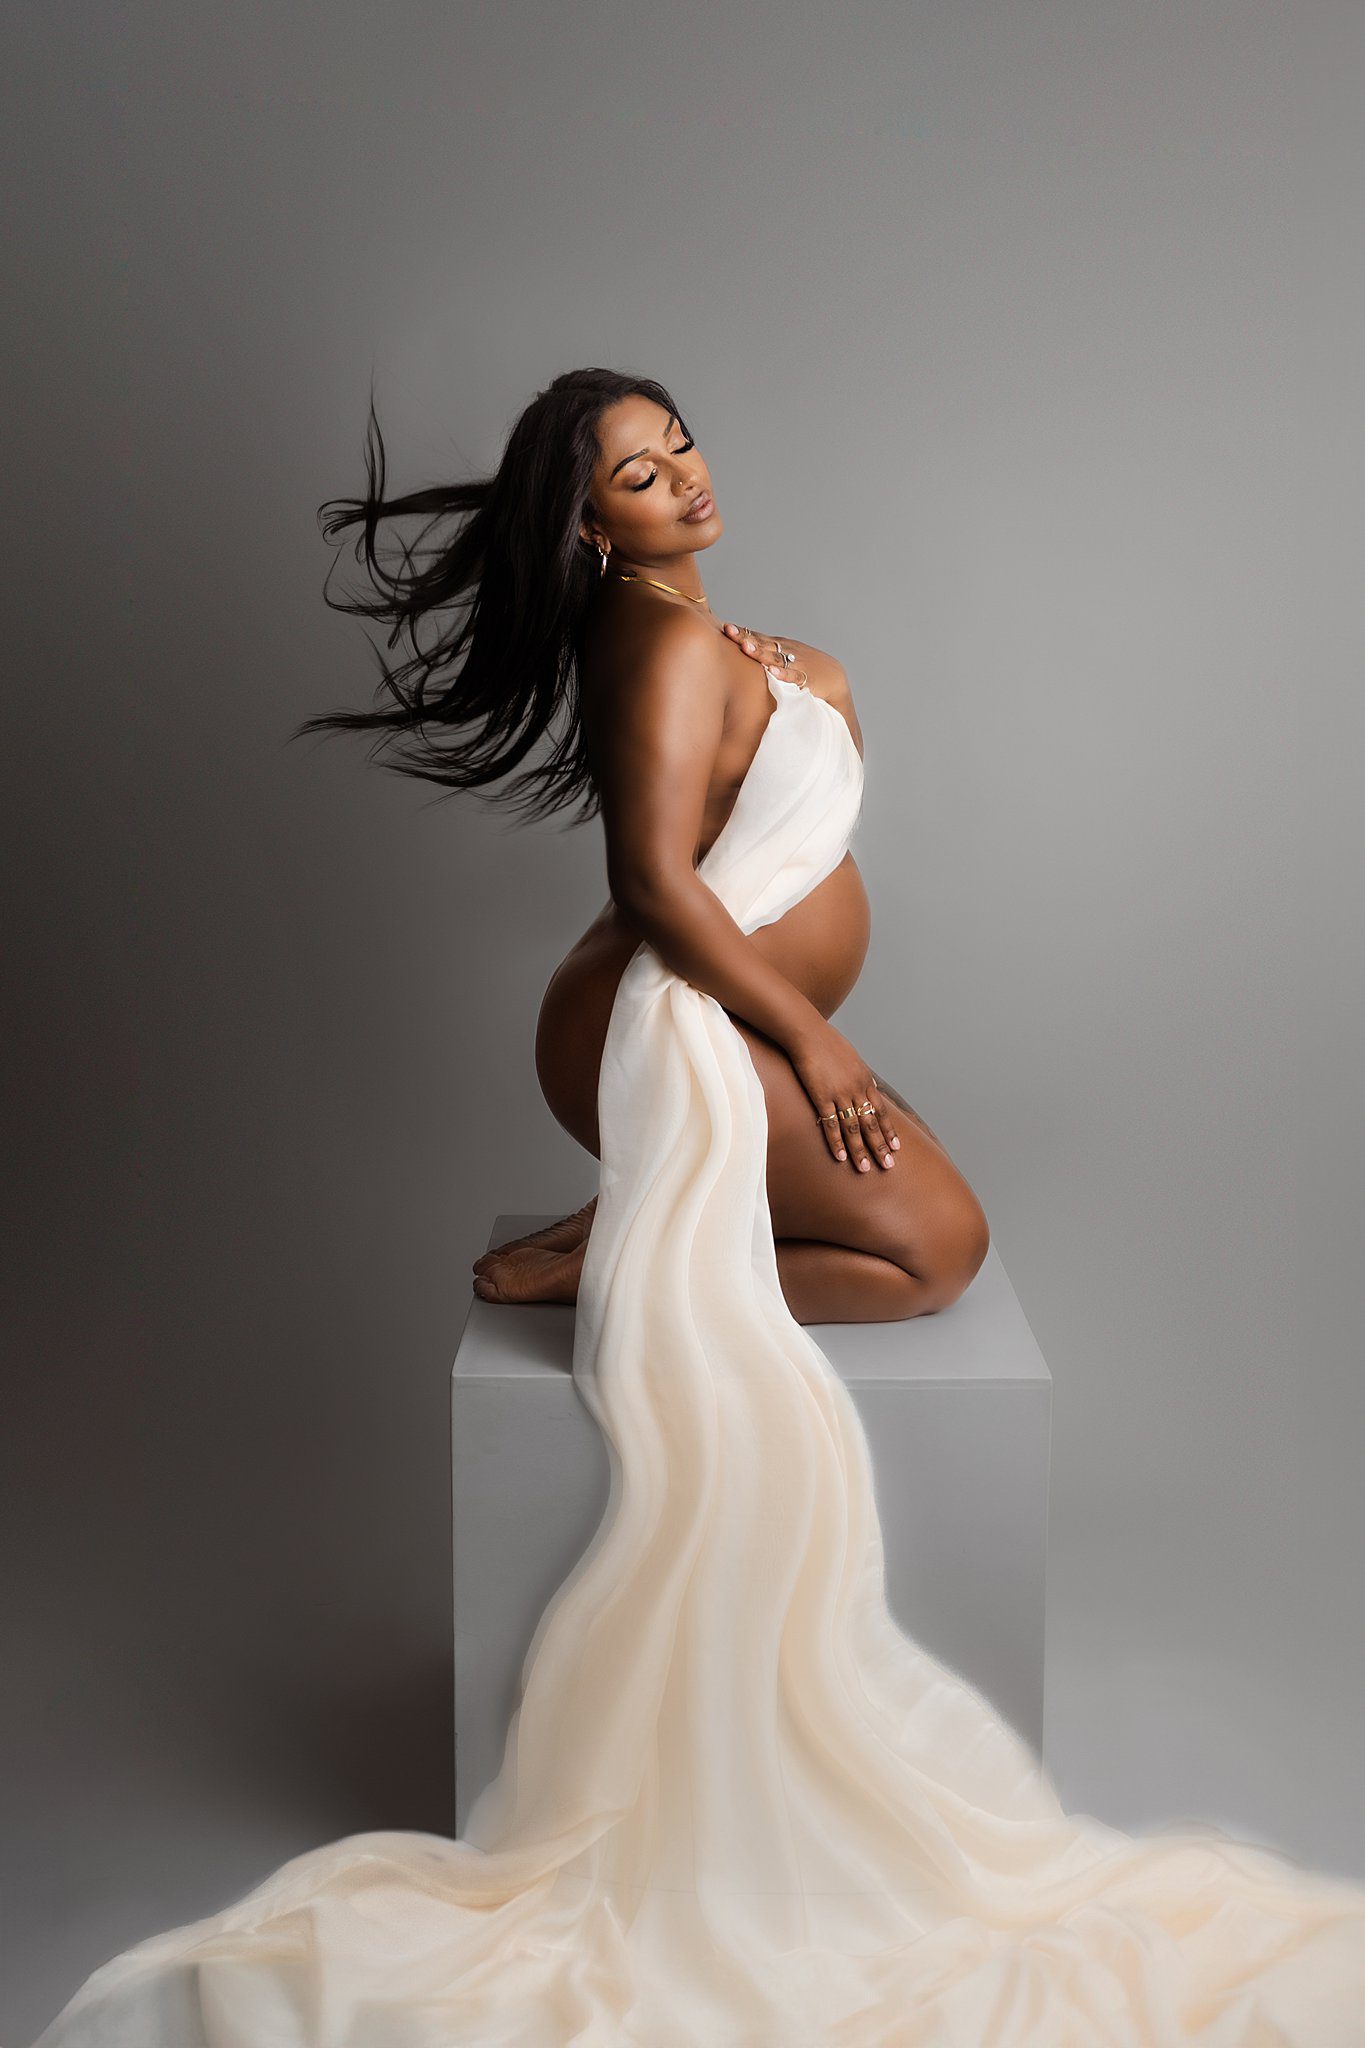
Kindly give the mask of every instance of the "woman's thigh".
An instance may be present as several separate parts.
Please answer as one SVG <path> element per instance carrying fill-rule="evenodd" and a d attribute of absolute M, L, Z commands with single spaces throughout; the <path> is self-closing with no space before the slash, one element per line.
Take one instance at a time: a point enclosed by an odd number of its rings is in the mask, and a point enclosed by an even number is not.
<path fill-rule="evenodd" d="M 902 1141 L 889 1170 L 878 1161 L 866 1173 L 833 1158 L 811 1103 L 787 1055 L 763 1035 L 736 1021 L 764 1090 L 768 1123 L 767 1188 L 775 1238 L 818 1239 L 873 1253 L 926 1280 L 958 1281 L 978 1268 L 990 1241 L 986 1218 L 977 1197 L 940 1142 L 895 1088 L 878 1075 L 878 1085 L 891 1104 L 884 1127 Z"/>
<path fill-rule="evenodd" d="M 936 1136 L 887 1079 L 877 1081 L 893 1105 L 889 1121 L 902 1142 L 891 1170 L 876 1164 L 867 1174 L 832 1158 L 810 1102 L 786 1054 L 769 1039 L 731 1017 L 745 1041 L 765 1096 L 768 1128 L 767 1189 L 775 1237 L 827 1241 L 884 1257 L 920 1278 L 960 1287 L 984 1259 L 989 1233 L 980 1203 Z M 596 1103 L 601 1054 L 621 966 L 572 957 L 557 971 L 542 1006 L 537 1037 L 537 1066 L 542 1092 L 556 1120 L 594 1157 L 601 1156 Z"/>

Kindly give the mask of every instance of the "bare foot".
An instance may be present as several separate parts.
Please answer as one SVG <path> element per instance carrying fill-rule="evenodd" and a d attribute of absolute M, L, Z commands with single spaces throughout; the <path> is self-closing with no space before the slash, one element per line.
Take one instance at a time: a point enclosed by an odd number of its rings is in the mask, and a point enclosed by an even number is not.
<path fill-rule="evenodd" d="M 479 1299 L 504 1303 L 573 1303 L 577 1300 L 579 1278 L 585 1254 L 587 1238 L 586 1233 L 572 1249 L 561 1251 L 530 1241 L 520 1241 L 508 1249 L 487 1254 L 472 1284 Z"/>
<path fill-rule="evenodd" d="M 508 1241 L 486 1252 L 473 1262 L 472 1270 L 476 1276 L 491 1271 L 494 1265 L 510 1253 L 523 1247 L 536 1247 L 555 1252 L 569 1252 L 581 1245 L 588 1235 L 597 1200 L 595 1196 L 575 1212 L 531 1234 Z"/>

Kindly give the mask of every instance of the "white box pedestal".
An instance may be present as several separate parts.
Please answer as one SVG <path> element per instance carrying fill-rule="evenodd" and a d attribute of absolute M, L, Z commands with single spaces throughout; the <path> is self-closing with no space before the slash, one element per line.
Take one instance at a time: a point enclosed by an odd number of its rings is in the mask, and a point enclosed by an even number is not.
<path fill-rule="evenodd" d="M 945 1312 L 895 1323 L 810 1325 L 810 1333 L 851 1390 L 869 1439 L 886 1552 L 888 1597 L 897 1620 L 918 1642 L 978 1686 L 1037 1752 L 1042 1754 L 1047 1509 L 1051 1420 L 1050 1375 L 993 1244 L 968 1291 Z M 498 1771 L 527 1648 L 545 1606 L 591 1538 L 607 1501 L 609 1460 L 596 1426 L 574 1391 L 570 1372 L 575 1311 L 569 1306 L 493 1304 L 473 1299 L 452 1372 L 456 1833 L 461 1834 L 472 1798 Z M 489 1245 L 539 1229 L 553 1216 L 504 1214 L 494 1222 Z"/>

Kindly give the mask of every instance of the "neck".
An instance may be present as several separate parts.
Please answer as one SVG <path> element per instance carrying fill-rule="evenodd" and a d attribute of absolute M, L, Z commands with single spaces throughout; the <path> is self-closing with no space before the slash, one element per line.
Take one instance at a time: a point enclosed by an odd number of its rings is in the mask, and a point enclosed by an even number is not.
<path fill-rule="evenodd" d="M 638 576 L 655 578 L 696 599 L 703 599 L 705 594 L 695 552 L 661 561 L 623 557 L 619 550 L 612 550 L 607 570 L 626 571 Z"/>

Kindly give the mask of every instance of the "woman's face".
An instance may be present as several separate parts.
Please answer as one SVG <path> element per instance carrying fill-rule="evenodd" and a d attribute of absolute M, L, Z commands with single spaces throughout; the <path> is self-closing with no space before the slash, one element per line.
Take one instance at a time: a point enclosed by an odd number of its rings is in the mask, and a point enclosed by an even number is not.
<path fill-rule="evenodd" d="M 713 544 L 724 528 L 713 502 L 707 467 L 677 421 L 660 406 L 642 395 L 632 394 L 605 409 L 598 422 L 599 459 L 594 471 L 590 501 L 580 532 L 590 543 L 604 537 L 611 549 L 630 562 L 660 565 Z M 699 516 L 686 516 L 694 505 Z"/>

